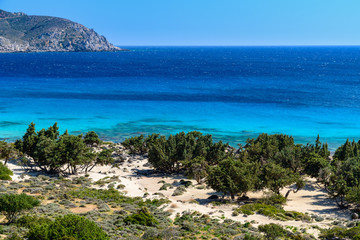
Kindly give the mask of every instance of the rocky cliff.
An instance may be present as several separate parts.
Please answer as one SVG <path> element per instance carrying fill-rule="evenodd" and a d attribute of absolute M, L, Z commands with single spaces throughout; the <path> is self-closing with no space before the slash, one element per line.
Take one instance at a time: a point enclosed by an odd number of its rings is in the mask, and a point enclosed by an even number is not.
<path fill-rule="evenodd" d="M 121 49 L 110 44 L 105 37 L 98 34 L 93 30 L 82 25 L 69 20 L 55 17 L 41 16 L 32 16 L 21 13 L 12 13 L 0 10 L 0 52 L 72 52 L 107 51 L 120 51 Z"/>

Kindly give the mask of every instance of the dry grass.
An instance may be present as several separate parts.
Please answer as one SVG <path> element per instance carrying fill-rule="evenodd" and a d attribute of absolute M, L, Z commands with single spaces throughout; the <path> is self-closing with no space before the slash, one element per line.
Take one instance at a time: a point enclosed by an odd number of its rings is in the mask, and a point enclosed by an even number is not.
<path fill-rule="evenodd" d="M 88 205 L 84 205 L 86 206 L 84 207 L 71 208 L 70 211 L 73 213 L 79 214 L 80 213 L 85 213 L 96 209 L 97 207 L 97 205 L 90 204 L 86 204 Z"/>
<path fill-rule="evenodd" d="M 180 207 L 176 204 L 174 203 L 170 205 L 170 208 L 176 208 Z"/>

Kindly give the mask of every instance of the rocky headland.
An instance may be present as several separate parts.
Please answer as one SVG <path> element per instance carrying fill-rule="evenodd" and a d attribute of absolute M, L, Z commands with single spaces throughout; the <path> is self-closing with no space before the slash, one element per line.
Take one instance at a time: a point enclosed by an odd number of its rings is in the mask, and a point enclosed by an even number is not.
<path fill-rule="evenodd" d="M 4 52 L 8 53 L 13 52 L 87 52 L 110 51 L 121 51 L 121 49 L 108 42 L 105 37 L 100 35 L 93 30 L 82 25 L 63 18 L 44 16 L 35 16 L 27 15 L 24 13 L 12 13 L 0 10 L 0 52 Z"/>

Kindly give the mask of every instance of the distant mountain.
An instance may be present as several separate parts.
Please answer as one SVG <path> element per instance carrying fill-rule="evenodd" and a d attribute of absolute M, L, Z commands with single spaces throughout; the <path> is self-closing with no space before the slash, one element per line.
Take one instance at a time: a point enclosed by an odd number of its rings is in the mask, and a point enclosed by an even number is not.
<path fill-rule="evenodd" d="M 77 52 L 110 51 L 120 51 L 121 49 L 109 43 L 104 36 L 99 35 L 93 30 L 82 25 L 63 18 L 44 16 L 32 16 L 21 13 L 12 13 L 0 10 L 0 52 Z"/>

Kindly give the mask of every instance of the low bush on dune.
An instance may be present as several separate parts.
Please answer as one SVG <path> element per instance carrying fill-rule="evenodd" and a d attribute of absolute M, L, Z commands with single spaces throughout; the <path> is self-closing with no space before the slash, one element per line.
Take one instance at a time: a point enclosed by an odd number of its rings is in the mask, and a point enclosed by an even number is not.
<path fill-rule="evenodd" d="M 286 204 L 286 198 L 283 196 L 279 194 L 272 194 L 270 195 L 265 197 L 257 200 L 258 204 L 259 203 L 270 205 L 282 205 Z"/>
<path fill-rule="evenodd" d="M 278 220 L 286 221 L 287 220 L 296 220 L 311 221 L 311 217 L 299 212 L 293 211 L 286 211 L 282 209 L 281 205 L 274 206 L 260 203 L 256 203 L 254 204 L 247 204 L 240 207 L 234 210 L 235 213 L 242 213 L 248 215 L 252 215 L 256 213 L 259 214 Z"/>
<path fill-rule="evenodd" d="M 326 229 L 322 230 L 322 232 L 319 237 L 322 239 L 349 239 L 360 240 L 360 226 L 355 226 L 357 227 L 350 228 L 348 229 L 340 227 L 335 227 L 330 229 Z"/>
<path fill-rule="evenodd" d="M 70 214 L 65 216 L 56 218 L 54 222 L 36 225 L 36 226 L 31 228 L 27 236 L 29 240 L 40 240 L 38 239 L 47 240 L 59 239 L 78 240 L 108 240 L 110 239 L 106 233 L 98 226 L 97 226 L 95 222 L 91 221 L 84 217 L 79 216 Z"/>
<path fill-rule="evenodd" d="M 267 239 L 271 240 L 286 236 L 287 231 L 281 226 L 277 224 L 270 223 L 270 224 L 261 225 L 258 227 L 259 231 L 264 233 L 266 238 Z"/>
<path fill-rule="evenodd" d="M 30 215 L 24 215 L 17 219 L 15 223 L 16 223 L 17 226 L 22 227 L 28 228 L 28 229 L 40 224 L 40 225 L 45 224 L 51 223 L 51 221 L 50 219 L 46 217 L 42 217 Z"/>
<path fill-rule="evenodd" d="M 144 208 L 139 209 L 138 212 L 126 217 L 123 221 L 127 224 L 136 224 L 146 226 L 155 226 L 159 223 L 150 212 L 146 207 L 142 207 Z"/>
<path fill-rule="evenodd" d="M 124 195 L 117 190 L 115 189 L 104 189 L 84 188 L 80 188 L 82 189 L 73 190 L 69 191 L 68 194 L 73 197 L 82 199 L 87 198 L 92 198 L 99 199 L 104 201 L 122 203 L 129 203 L 138 201 L 142 201 L 141 198 L 132 198 L 124 196 Z"/>

